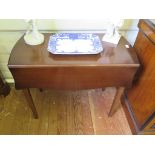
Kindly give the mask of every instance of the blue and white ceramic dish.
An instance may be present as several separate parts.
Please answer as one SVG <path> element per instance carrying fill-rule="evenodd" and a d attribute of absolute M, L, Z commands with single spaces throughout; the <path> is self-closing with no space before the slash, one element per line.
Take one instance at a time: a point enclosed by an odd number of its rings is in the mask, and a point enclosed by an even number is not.
<path fill-rule="evenodd" d="M 50 36 L 48 44 L 48 51 L 54 54 L 97 54 L 103 51 L 102 45 L 100 40 L 98 36 L 94 34 L 86 33 L 57 33 L 57 34 Z"/>

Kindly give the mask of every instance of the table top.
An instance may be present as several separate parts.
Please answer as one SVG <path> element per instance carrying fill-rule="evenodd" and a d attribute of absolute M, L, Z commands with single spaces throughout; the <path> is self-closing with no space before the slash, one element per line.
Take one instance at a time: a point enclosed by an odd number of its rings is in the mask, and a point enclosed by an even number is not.
<path fill-rule="evenodd" d="M 88 66 L 119 65 L 126 65 L 130 66 L 135 65 L 139 65 L 139 63 L 136 55 L 133 49 L 128 42 L 123 36 L 120 40 L 116 48 L 114 44 L 108 43 L 101 41 L 102 42 L 103 50 L 101 53 L 92 55 L 55 55 L 51 53 L 47 50 L 49 38 L 52 34 L 50 33 L 45 33 L 44 36 L 45 36 L 45 40 L 43 44 L 34 46 L 27 45 L 24 40 L 23 36 L 18 40 L 13 49 L 10 56 L 8 64 L 9 68 L 19 67 L 26 67 L 24 66 L 31 67 L 36 67 L 41 66 L 39 67 L 62 66 Z M 98 35 L 101 40 L 104 34 L 95 34 Z M 127 44 L 129 47 L 128 49 L 126 46 Z"/>

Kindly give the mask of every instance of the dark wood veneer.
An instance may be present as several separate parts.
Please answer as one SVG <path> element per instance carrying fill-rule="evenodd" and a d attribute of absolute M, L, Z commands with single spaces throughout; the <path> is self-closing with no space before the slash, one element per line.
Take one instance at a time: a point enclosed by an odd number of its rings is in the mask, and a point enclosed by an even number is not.
<path fill-rule="evenodd" d="M 9 61 L 8 66 L 14 78 L 15 82 L 16 89 L 37 88 L 43 88 L 62 89 L 60 90 L 68 89 L 72 90 L 79 89 L 88 89 L 110 87 L 110 86 L 130 88 L 132 84 L 133 79 L 136 72 L 139 67 L 139 62 L 135 53 L 135 52 L 128 42 L 122 37 L 119 42 L 120 43 L 116 46 L 113 44 L 102 42 L 103 48 L 104 49 L 101 53 L 94 55 L 55 55 L 47 51 L 47 47 L 50 34 L 44 34 L 45 38 L 45 42 L 41 45 L 35 46 L 30 46 L 25 43 L 23 37 L 17 42 L 11 53 Z M 97 34 L 101 39 L 104 34 Z M 130 46 L 127 49 L 125 45 Z M 119 97 L 121 93 L 117 93 Z M 35 118 L 37 116 L 34 114 Z"/>

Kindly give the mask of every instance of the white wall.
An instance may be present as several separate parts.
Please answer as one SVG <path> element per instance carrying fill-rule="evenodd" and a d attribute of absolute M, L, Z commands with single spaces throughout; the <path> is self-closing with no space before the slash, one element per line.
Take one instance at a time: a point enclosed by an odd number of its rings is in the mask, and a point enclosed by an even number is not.
<path fill-rule="evenodd" d="M 37 19 L 38 28 L 41 30 L 104 30 L 106 27 L 108 23 L 108 19 L 103 19 L 98 20 L 100 19 L 94 20 L 96 19 L 91 20 L 85 19 L 87 20 L 81 19 L 83 20 L 77 19 L 39 19 L 38 21 Z M 0 22 L 0 30 L 24 30 L 27 28 L 27 24 L 25 20 L 21 19 L 1 19 Z M 136 21 L 138 20 L 129 19 L 125 19 L 124 26 L 123 24 L 123 29 L 127 29 L 134 28 L 129 26 Z"/>

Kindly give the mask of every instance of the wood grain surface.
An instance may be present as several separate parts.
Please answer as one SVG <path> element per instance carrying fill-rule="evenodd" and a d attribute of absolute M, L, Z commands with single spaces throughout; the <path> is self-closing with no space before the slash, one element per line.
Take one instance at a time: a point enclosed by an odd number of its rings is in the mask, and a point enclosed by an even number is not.
<path fill-rule="evenodd" d="M 138 25 L 140 30 L 137 37 L 134 47 L 136 49 L 141 65 L 141 67 L 139 71 L 139 77 L 135 83 L 135 84 L 132 89 L 128 91 L 128 96 L 135 119 L 139 130 L 143 130 L 143 128 L 150 122 L 148 121 L 155 113 L 155 26 L 152 24 L 147 20 L 140 20 L 139 24 Z M 155 134 L 155 129 L 154 132 Z"/>
<path fill-rule="evenodd" d="M 30 88 L 42 88 L 65 89 L 71 90 L 84 89 L 90 89 L 117 86 L 131 87 L 133 78 L 136 71 L 139 66 L 139 63 L 135 53 L 125 38 L 121 37 L 118 45 L 116 46 L 113 44 L 102 42 L 103 49 L 104 49 L 101 53 L 94 55 L 55 55 L 47 51 L 49 37 L 54 34 L 44 34 L 45 38 L 45 42 L 41 45 L 35 46 L 30 46 L 25 43 L 23 37 L 19 39 L 12 51 L 9 59 L 8 66 L 13 76 L 15 81 L 15 85 L 17 89 Z M 104 34 L 97 34 L 101 40 Z M 130 48 L 125 48 L 127 44 Z"/>
<path fill-rule="evenodd" d="M 12 89 L 10 94 L 5 98 L 0 96 L 0 134 L 3 135 L 66 135 L 92 135 L 97 134 L 101 135 L 110 134 L 131 134 L 131 132 L 124 113 L 122 107 L 118 109 L 118 110 L 112 117 L 108 117 L 108 113 L 110 109 L 112 102 L 116 92 L 116 88 L 106 88 L 103 92 L 102 89 L 96 89 L 77 91 L 61 91 L 45 90 L 41 92 L 37 89 L 31 89 L 32 96 L 39 114 L 39 119 L 34 119 L 28 106 L 25 99 L 23 91 L 19 90 Z"/>

